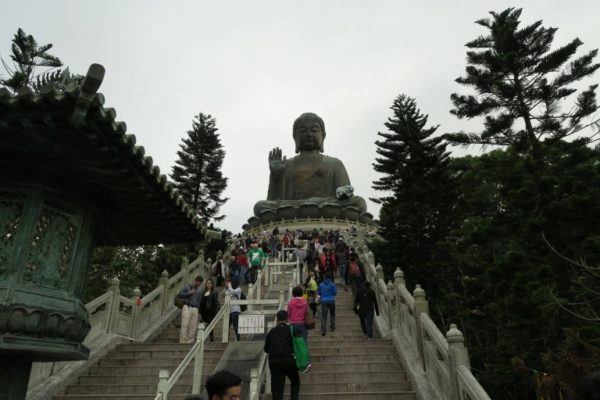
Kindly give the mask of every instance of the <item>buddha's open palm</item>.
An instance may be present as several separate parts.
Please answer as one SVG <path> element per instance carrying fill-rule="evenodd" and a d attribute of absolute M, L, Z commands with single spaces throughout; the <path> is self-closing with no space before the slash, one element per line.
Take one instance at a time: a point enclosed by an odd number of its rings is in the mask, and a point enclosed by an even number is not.
<path fill-rule="evenodd" d="M 278 175 L 282 174 L 285 169 L 286 165 L 286 157 L 282 155 L 282 150 L 277 147 L 269 152 L 269 164 L 271 173 Z"/>

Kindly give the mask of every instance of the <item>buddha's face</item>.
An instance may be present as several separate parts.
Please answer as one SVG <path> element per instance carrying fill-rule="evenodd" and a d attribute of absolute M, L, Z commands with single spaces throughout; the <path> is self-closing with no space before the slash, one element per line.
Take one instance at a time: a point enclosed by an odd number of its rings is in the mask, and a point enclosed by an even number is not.
<path fill-rule="evenodd" d="M 322 151 L 323 148 L 324 134 L 322 129 L 318 122 L 314 121 L 303 121 L 297 126 L 294 137 L 296 142 L 296 147 L 301 151 Z"/>

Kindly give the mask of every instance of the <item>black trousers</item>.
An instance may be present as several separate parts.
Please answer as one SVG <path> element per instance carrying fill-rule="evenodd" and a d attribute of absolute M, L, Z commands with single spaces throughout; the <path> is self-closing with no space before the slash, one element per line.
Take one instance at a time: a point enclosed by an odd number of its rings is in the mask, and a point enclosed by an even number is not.
<path fill-rule="evenodd" d="M 271 384 L 272 400 L 283 400 L 285 381 L 286 376 L 290 379 L 291 385 L 291 393 L 290 400 L 299 400 L 300 380 L 295 360 L 291 359 L 289 361 L 269 363 L 269 366 L 271 374 Z"/>

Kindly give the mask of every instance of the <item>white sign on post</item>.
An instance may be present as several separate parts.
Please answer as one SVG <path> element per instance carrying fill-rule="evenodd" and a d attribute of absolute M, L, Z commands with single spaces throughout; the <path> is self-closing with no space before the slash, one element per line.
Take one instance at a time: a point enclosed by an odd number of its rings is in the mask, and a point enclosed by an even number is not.
<path fill-rule="evenodd" d="M 239 319 L 238 330 L 239 334 L 263 334 L 265 331 L 265 316 L 262 314 L 240 314 Z"/>

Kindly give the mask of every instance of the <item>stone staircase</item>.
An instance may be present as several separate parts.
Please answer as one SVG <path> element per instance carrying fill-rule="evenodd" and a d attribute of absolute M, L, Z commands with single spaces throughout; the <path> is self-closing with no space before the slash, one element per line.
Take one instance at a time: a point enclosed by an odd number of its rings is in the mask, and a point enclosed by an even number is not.
<path fill-rule="evenodd" d="M 151 342 L 119 345 L 85 373 L 79 377 L 76 384 L 68 386 L 63 394 L 53 398 L 56 400 L 152 400 L 156 396 L 159 369 L 168 369 L 170 374 L 175 370 L 192 346 L 191 344 L 179 344 L 179 328 L 173 323 L 167 327 Z M 215 342 L 206 342 L 204 347 L 203 382 L 212 373 L 227 345 L 221 342 L 222 330 L 220 321 L 215 328 Z M 185 394 L 191 393 L 193 368 L 193 361 L 174 388 L 169 398 L 175 400 L 182 399 Z M 230 338 L 235 340 L 231 329 Z"/>
<path fill-rule="evenodd" d="M 329 332 L 323 337 L 320 332 L 320 308 L 317 317 L 317 327 L 309 332 L 308 344 L 313 368 L 309 373 L 301 376 L 300 399 L 322 400 L 341 399 L 349 400 L 360 399 L 376 400 L 381 399 L 416 400 L 416 396 L 404 370 L 391 340 L 381 339 L 376 332 L 373 340 L 364 340 L 358 317 L 352 310 L 353 301 L 350 291 L 346 292 L 338 284 L 338 294 L 336 298 L 336 332 Z M 289 381 L 287 381 L 285 396 L 289 396 Z"/>

